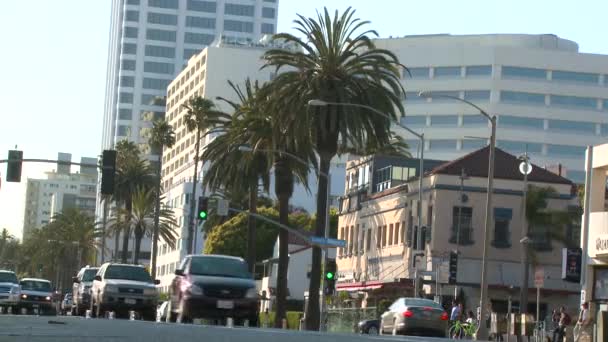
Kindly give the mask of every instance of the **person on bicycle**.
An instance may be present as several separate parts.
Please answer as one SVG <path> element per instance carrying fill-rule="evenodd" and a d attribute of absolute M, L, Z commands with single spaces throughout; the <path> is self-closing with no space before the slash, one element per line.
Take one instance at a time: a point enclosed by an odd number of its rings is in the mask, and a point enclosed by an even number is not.
<path fill-rule="evenodd" d="M 450 319 L 449 326 L 453 326 L 455 322 L 460 322 L 462 318 L 462 307 L 460 303 L 459 305 L 455 299 L 452 303 L 452 307 L 450 315 Z M 459 331 L 453 335 L 451 338 L 456 339 L 460 339 L 462 336 L 462 331 Z"/>

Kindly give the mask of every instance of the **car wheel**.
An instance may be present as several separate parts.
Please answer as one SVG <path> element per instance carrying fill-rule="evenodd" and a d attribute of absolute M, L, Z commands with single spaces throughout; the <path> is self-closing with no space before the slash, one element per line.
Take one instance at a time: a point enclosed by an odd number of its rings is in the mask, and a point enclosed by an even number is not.
<path fill-rule="evenodd" d="M 143 320 L 146 321 L 156 321 L 156 309 L 154 308 L 153 308 L 146 310 L 142 311 L 142 313 L 141 315 Z"/>
<path fill-rule="evenodd" d="M 249 327 L 258 327 L 258 321 L 259 317 L 258 315 L 254 315 L 249 318 Z"/>
<path fill-rule="evenodd" d="M 373 325 L 368 328 L 366 333 L 370 335 L 378 335 L 379 333 L 379 329 L 375 326 Z"/>
<path fill-rule="evenodd" d="M 192 320 L 190 316 L 189 318 L 185 301 L 182 298 L 179 303 L 179 307 L 177 317 L 177 319 L 176 319 L 178 323 L 192 323 Z"/>

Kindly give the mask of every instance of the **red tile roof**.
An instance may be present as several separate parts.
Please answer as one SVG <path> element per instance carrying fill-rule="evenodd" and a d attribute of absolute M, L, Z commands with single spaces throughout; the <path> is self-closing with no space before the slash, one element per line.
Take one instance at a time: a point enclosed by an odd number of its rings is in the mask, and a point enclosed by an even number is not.
<path fill-rule="evenodd" d="M 483 148 L 441 165 L 426 173 L 431 175 L 438 174 L 454 175 L 459 176 L 463 167 L 467 176 L 476 177 L 487 178 L 488 174 L 489 154 L 489 145 Z M 521 163 L 516 156 L 510 154 L 496 147 L 495 152 L 495 168 L 494 175 L 496 179 L 523 180 L 523 176 L 519 170 L 519 164 Z M 574 184 L 570 180 L 554 173 L 546 170 L 532 163 L 533 167 L 532 171 L 528 176 L 528 180 L 532 182 L 560 184 Z"/>

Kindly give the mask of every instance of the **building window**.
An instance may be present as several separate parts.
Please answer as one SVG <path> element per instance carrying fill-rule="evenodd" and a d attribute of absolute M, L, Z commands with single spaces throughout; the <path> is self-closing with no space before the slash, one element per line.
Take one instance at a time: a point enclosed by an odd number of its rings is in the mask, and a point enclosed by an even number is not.
<path fill-rule="evenodd" d="M 585 133 L 589 134 L 594 135 L 596 131 L 596 124 L 591 122 L 583 122 L 564 120 L 549 120 L 548 123 L 549 129 L 552 130 L 568 132 L 569 131 L 574 133 L 578 132 L 579 133 Z"/>
<path fill-rule="evenodd" d="M 565 145 L 547 144 L 547 154 L 551 156 L 561 156 L 573 158 L 584 158 L 586 149 L 586 147 L 582 146 L 571 146 Z"/>
<path fill-rule="evenodd" d="M 262 23 L 261 26 L 261 33 L 264 34 L 273 34 L 275 33 L 275 29 L 274 24 L 266 23 Z"/>
<path fill-rule="evenodd" d="M 144 72 L 156 73 L 163 74 L 173 74 L 174 72 L 174 65 L 170 63 L 154 62 L 150 62 L 146 61 L 145 63 L 144 61 Z"/>
<path fill-rule="evenodd" d="M 473 207 L 461 207 L 453 206 L 453 219 L 451 232 L 451 236 L 449 242 L 454 244 L 458 241 L 460 245 L 470 245 L 474 243 L 473 236 L 472 215 L 473 211 Z"/>
<path fill-rule="evenodd" d="M 526 152 L 531 153 L 542 153 L 542 144 L 538 143 L 527 142 L 515 141 L 501 140 L 497 140 L 497 146 L 506 151 L 513 154 L 518 154 Z"/>
<path fill-rule="evenodd" d="M 201 28 L 214 29 L 216 25 L 216 21 L 215 18 L 198 17 L 192 16 L 187 16 L 186 19 L 186 26 L 189 27 Z"/>
<path fill-rule="evenodd" d="M 232 20 L 224 20 L 224 30 L 226 31 L 241 32 L 249 32 L 249 33 L 253 32 L 253 23 L 251 22 L 247 22 Z"/>
<path fill-rule="evenodd" d="M 384 247 L 387 245 L 387 226 L 385 225 L 383 226 L 381 226 L 381 246 Z"/>
<path fill-rule="evenodd" d="M 405 99 L 406 103 L 413 102 L 426 102 L 426 100 L 424 97 L 420 97 L 419 94 L 419 92 L 413 91 L 411 92 L 406 92 L 405 95 Z"/>
<path fill-rule="evenodd" d="M 466 77 L 474 77 L 487 76 L 491 76 L 492 72 L 492 66 L 490 65 L 484 65 L 480 66 L 467 66 L 465 69 Z"/>
<path fill-rule="evenodd" d="M 407 70 L 403 69 L 403 78 L 420 79 L 428 79 L 430 76 L 430 68 L 426 67 L 416 67 L 412 68 L 408 68 Z"/>
<path fill-rule="evenodd" d="M 135 60 L 132 60 L 124 59 L 122 60 L 121 61 L 121 69 L 124 70 L 135 70 L 136 68 L 136 64 Z"/>
<path fill-rule="evenodd" d="M 138 22 L 139 20 L 139 11 L 129 10 L 127 10 L 125 16 L 125 20 L 127 21 Z"/>
<path fill-rule="evenodd" d="M 137 49 L 137 45 L 133 43 L 127 43 L 123 42 L 121 52 L 123 54 L 136 54 Z"/>
<path fill-rule="evenodd" d="M 126 26 L 128 27 L 124 27 L 124 37 L 129 38 L 137 38 L 138 34 L 138 30 L 136 27 L 132 27 Z"/>
<path fill-rule="evenodd" d="M 457 126 L 458 124 L 458 119 L 459 119 L 457 115 L 439 115 L 435 116 L 431 116 L 430 119 L 430 125 L 433 126 Z"/>
<path fill-rule="evenodd" d="M 382 241 L 382 226 L 377 226 L 376 229 L 376 245 L 377 249 L 380 249 Z"/>
<path fill-rule="evenodd" d="M 524 129 L 543 130 L 544 128 L 544 119 L 533 118 L 514 116 L 504 115 L 500 115 L 498 119 L 499 119 L 499 123 L 501 127 L 515 127 L 520 129 Z"/>
<path fill-rule="evenodd" d="M 198 44 L 207 45 L 211 43 L 215 38 L 215 36 L 211 34 L 204 34 L 198 33 L 186 32 L 185 34 L 184 41 L 185 43 L 194 44 Z"/>
<path fill-rule="evenodd" d="M 177 9 L 179 4 L 179 0 L 148 0 L 148 4 L 150 7 L 154 7 L 172 9 Z"/>
<path fill-rule="evenodd" d="M 151 40 L 163 41 L 174 42 L 176 41 L 176 32 L 174 31 L 165 30 L 157 29 L 147 29 L 146 34 L 146 39 Z"/>
<path fill-rule="evenodd" d="M 202 50 L 194 49 L 184 49 L 183 56 L 184 59 L 187 60 L 191 58 L 193 56 L 199 53 Z"/>
<path fill-rule="evenodd" d="M 457 141 L 456 139 L 435 139 L 429 141 L 429 149 L 434 151 L 445 150 L 445 151 L 450 150 L 454 150 L 456 149 Z"/>
<path fill-rule="evenodd" d="M 133 94 L 128 92 L 120 92 L 119 97 L 119 103 L 126 104 L 132 104 L 133 102 Z"/>
<path fill-rule="evenodd" d="M 434 76 L 435 78 L 442 77 L 449 77 L 456 78 L 461 77 L 461 67 L 457 66 L 459 67 L 435 67 L 434 70 Z"/>
<path fill-rule="evenodd" d="M 131 126 L 119 125 L 117 129 L 117 136 L 124 137 L 129 137 L 131 133 Z"/>
<path fill-rule="evenodd" d="M 398 244 L 403 241 L 400 241 L 399 239 L 401 235 L 400 232 L 400 224 L 401 223 L 397 222 L 394 227 L 394 239 L 393 237 L 394 244 Z"/>
<path fill-rule="evenodd" d="M 599 85 L 599 76 L 598 74 L 578 72 L 562 71 L 552 71 L 552 79 L 553 81 L 573 83 L 585 83 L 595 85 Z"/>
<path fill-rule="evenodd" d="M 463 115 L 462 119 L 462 123 L 464 127 L 473 126 L 487 126 L 488 124 L 488 120 L 485 116 L 481 115 Z"/>
<path fill-rule="evenodd" d="M 119 120 L 132 120 L 132 110 L 130 109 L 124 108 L 120 108 L 119 111 Z"/>
<path fill-rule="evenodd" d="M 501 101 L 506 102 L 526 104 L 533 105 L 545 105 L 545 95 L 536 93 L 517 92 L 513 91 L 500 91 L 500 97 Z"/>
<path fill-rule="evenodd" d="M 388 236 L 388 244 L 389 246 L 393 245 L 394 227 L 394 225 L 392 224 L 389 225 Z"/>
<path fill-rule="evenodd" d="M 535 250 L 539 252 L 544 252 L 552 250 L 552 246 L 551 241 L 549 234 L 549 227 L 542 225 L 532 225 L 532 223 L 529 227 L 529 237 L 531 240 L 530 246 Z"/>
<path fill-rule="evenodd" d="M 262 10 L 262 16 L 263 18 L 267 18 L 274 19 L 276 15 L 276 10 L 275 8 L 263 7 Z"/>
<path fill-rule="evenodd" d="M 145 48 L 145 55 L 148 56 L 154 57 L 173 58 L 175 57 L 175 49 L 176 48 L 151 45 L 146 45 Z"/>
<path fill-rule="evenodd" d="M 140 4 L 140 0 L 127 0 L 127 4 L 130 5 L 138 5 Z"/>
<path fill-rule="evenodd" d="M 134 76 L 120 76 L 119 87 L 134 87 L 135 80 Z"/>
<path fill-rule="evenodd" d="M 494 208 L 494 240 L 492 241 L 492 245 L 497 248 L 511 248 L 511 234 L 509 225 L 512 218 L 512 209 L 508 208 Z"/>
<path fill-rule="evenodd" d="M 463 139 L 461 142 L 461 149 L 464 150 L 476 150 L 481 148 L 487 145 L 487 141 L 484 139 Z"/>
<path fill-rule="evenodd" d="M 147 22 L 152 24 L 167 25 L 177 25 L 177 15 L 172 14 L 168 14 L 149 12 L 147 16 Z"/>
<path fill-rule="evenodd" d="M 593 98 L 583 97 L 571 96 L 551 95 L 550 97 L 551 105 L 557 106 L 577 108 L 581 108 L 590 109 L 594 110 L 597 109 L 597 99 Z"/>
<path fill-rule="evenodd" d="M 464 92 L 464 98 L 465 100 L 474 101 L 489 101 L 491 92 L 488 90 L 470 90 Z"/>
<path fill-rule="evenodd" d="M 212 1 L 211 1 L 210 1 L 188 0 L 187 5 L 187 9 L 190 10 L 195 11 L 212 13 L 216 13 L 216 2 Z"/>
<path fill-rule="evenodd" d="M 250 5 L 244 5 L 227 3 L 226 5 L 225 3 L 225 14 L 231 15 L 242 16 L 246 16 L 253 17 L 254 15 L 254 6 Z"/>
<path fill-rule="evenodd" d="M 402 125 L 403 124 L 407 126 L 426 126 L 427 117 L 422 115 L 416 115 L 418 116 L 410 115 L 406 115 L 406 116 L 401 118 Z"/>
<path fill-rule="evenodd" d="M 546 77 L 547 72 L 543 69 L 530 68 L 520 67 L 506 66 L 502 66 L 502 78 L 528 79 L 546 80 L 547 76 Z"/>
<path fill-rule="evenodd" d="M 443 97 L 446 96 L 460 98 L 460 91 L 434 91 L 430 94 L 438 96 L 432 97 L 432 101 L 435 102 L 453 102 L 454 100 L 449 98 Z"/>
<path fill-rule="evenodd" d="M 152 78 L 148 78 L 146 76 L 143 80 L 143 88 L 146 89 L 151 89 L 166 90 L 167 87 L 170 82 L 170 80 Z"/>
<path fill-rule="evenodd" d="M 141 105 L 161 106 L 164 107 L 166 106 L 166 101 L 164 97 L 162 96 L 150 94 L 142 94 L 141 97 Z"/>
<path fill-rule="evenodd" d="M 370 251 L 371 247 L 371 239 L 372 229 L 367 229 L 366 234 L 366 247 L 365 245 L 366 251 Z"/>

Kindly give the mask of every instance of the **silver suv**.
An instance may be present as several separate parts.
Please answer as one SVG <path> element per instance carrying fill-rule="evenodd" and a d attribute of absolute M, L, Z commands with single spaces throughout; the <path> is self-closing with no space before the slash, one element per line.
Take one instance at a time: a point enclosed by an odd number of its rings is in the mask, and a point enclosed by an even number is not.
<path fill-rule="evenodd" d="M 104 263 L 95 276 L 91 289 L 91 312 L 93 316 L 103 317 L 106 311 L 114 311 L 117 316 L 126 316 L 129 311 L 135 311 L 139 313 L 143 319 L 154 321 L 156 317 L 156 310 L 158 299 L 158 292 L 155 285 L 159 284 L 159 280 L 152 280 L 146 269 L 142 266 L 126 264 L 110 263 Z"/>
<path fill-rule="evenodd" d="M 0 270 L 0 307 L 11 307 L 14 313 L 16 313 L 19 302 L 21 289 L 17 278 L 14 272 L 4 270 Z"/>
<path fill-rule="evenodd" d="M 86 266 L 81 269 L 75 277 L 73 277 L 72 300 L 71 310 L 73 315 L 82 316 L 90 306 L 90 290 L 95 276 L 100 268 Z"/>

